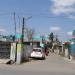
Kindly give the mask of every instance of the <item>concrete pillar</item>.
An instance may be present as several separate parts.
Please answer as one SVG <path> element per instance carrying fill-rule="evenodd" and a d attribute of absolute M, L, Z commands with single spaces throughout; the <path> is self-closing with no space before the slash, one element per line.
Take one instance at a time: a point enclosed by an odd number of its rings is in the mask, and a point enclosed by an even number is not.
<path fill-rule="evenodd" d="M 14 61 L 15 63 L 16 55 L 16 43 L 11 43 L 11 49 L 10 56 L 10 60 Z"/>
<path fill-rule="evenodd" d="M 17 55 L 16 64 L 21 64 L 22 58 L 22 45 L 23 44 L 19 43 L 17 45 Z"/>

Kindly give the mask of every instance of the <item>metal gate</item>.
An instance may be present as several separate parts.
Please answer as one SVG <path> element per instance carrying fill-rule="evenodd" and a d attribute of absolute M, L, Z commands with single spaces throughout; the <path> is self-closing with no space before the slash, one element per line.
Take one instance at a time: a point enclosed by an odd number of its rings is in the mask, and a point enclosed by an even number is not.
<path fill-rule="evenodd" d="M 0 41 L 0 59 L 10 59 L 10 55 L 11 47 L 11 43 L 9 42 L 4 42 Z"/>
<path fill-rule="evenodd" d="M 32 46 L 28 45 L 24 45 L 22 53 L 22 56 L 23 60 L 29 60 L 30 54 L 32 51 Z"/>

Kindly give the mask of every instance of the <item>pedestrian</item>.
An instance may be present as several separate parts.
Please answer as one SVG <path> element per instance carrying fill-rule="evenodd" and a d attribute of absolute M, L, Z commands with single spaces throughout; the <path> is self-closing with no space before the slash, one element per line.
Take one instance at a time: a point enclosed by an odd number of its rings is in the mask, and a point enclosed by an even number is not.
<path fill-rule="evenodd" d="M 48 56 L 48 52 L 47 45 L 45 42 L 44 47 L 44 48 L 46 56 Z"/>

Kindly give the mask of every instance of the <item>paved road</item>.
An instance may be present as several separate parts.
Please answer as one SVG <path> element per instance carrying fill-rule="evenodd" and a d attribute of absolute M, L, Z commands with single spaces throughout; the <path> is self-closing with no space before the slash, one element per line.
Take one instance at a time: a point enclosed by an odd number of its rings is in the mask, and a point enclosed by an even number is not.
<path fill-rule="evenodd" d="M 46 60 L 40 60 L 36 61 L 34 60 L 30 62 L 25 63 L 21 65 L 8 65 L 0 64 L 0 75 L 75 75 L 75 64 L 70 63 L 65 61 L 64 59 L 63 61 L 63 58 L 59 56 L 54 54 L 50 54 L 47 58 Z"/>

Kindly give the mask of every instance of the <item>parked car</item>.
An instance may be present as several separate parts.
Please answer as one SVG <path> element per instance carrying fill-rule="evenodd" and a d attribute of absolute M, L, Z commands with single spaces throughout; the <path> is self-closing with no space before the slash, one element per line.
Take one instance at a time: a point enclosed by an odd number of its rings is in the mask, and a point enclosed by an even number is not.
<path fill-rule="evenodd" d="M 40 48 L 33 48 L 33 52 L 32 50 L 30 57 L 33 58 L 38 58 L 45 59 L 45 54 L 44 49 Z"/>

